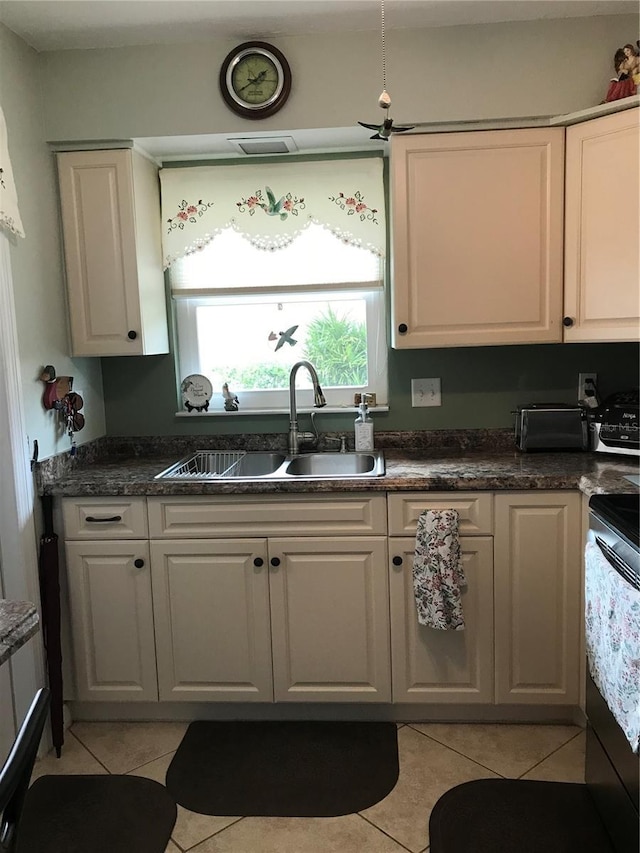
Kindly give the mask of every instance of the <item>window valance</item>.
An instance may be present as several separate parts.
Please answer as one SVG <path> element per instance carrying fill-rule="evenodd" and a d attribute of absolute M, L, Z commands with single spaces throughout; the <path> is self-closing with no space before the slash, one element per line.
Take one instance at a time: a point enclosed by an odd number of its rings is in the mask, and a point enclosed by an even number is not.
<path fill-rule="evenodd" d="M 163 247 L 165 269 L 176 260 L 200 249 L 229 227 L 233 228 L 257 248 L 272 251 L 287 246 L 311 223 L 320 224 L 341 241 L 367 249 L 384 258 L 386 245 L 386 226 L 382 158 L 355 158 L 340 160 L 167 168 L 161 170 Z"/>

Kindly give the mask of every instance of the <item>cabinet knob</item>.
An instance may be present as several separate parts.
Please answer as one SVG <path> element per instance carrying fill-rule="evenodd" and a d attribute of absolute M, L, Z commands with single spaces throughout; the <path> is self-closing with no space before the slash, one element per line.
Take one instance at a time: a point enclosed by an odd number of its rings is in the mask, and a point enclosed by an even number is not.
<path fill-rule="evenodd" d="M 400 556 L 395 556 L 392 558 L 392 562 L 394 566 L 401 566 L 403 563 L 403 558 Z"/>
<path fill-rule="evenodd" d="M 280 559 L 277 557 L 273 557 L 270 561 L 271 566 L 276 567 L 280 566 Z"/>
<path fill-rule="evenodd" d="M 565 316 L 562 321 L 564 326 L 569 327 L 573 326 L 574 322 L 574 318 L 567 316 Z"/>
<path fill-rule="evenodd" d="M 264 563 L 264 560 L 260 557 L 255 557 L 253 563 L 255 567 L 262 567 Z"/>
<path fill-rule="evenodd" d="M 138 558 L 134 560 L 134 565 L 136 568 L 140 568 L 144 567 L 145 564 L 143 559 L 139 558 Z"/>
<path fill-rule="evenodd" d="M 404 323 L 402 323 L 398 325 L 398 332 L 401 334 L 406 334 L 408 330 L 408 326 Z"/>
<path fill-rule="evenodd" d="M 135 340 L 137 337 L 137 333 L 135 330 L 132 330 L 128 331 L 127 335 L 130 340 Z"/>

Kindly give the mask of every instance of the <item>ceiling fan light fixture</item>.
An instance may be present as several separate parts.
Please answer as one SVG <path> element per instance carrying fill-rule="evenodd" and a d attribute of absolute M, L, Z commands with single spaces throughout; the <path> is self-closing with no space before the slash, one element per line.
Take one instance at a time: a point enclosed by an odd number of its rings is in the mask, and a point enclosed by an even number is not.
<path fill-rule="evenodd" d="M 381 46 L 382 68 L 382 80 L 383 88 L 381 93 L 378 98 L 378 106 L 385 111 L 385 117 L 382 123 L 367 123 L 358 121 L 359 125 L 375 132 L 369 139 L 387 141 L 392 133 L 413 130 L 415 126 L 393 126 L 393 119 L 390 118 L 389 111 L 391 104 L 391 98 L 386 87 L 386 56 L 385 33 L 385 0 L 381 0 Z"/>

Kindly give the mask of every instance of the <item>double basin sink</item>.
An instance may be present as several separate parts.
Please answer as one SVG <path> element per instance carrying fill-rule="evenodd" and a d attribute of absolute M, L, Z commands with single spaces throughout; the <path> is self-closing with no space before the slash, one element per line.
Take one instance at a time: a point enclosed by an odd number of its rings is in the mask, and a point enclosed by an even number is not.
<path fill-rule="evenodd" d="M 291 455 L 278 452 L 250 452 L 196 451 L 158 474 L 155 479 L 187 481 L 278 479 L 345 479 L 383 476 L 385 472 L 383 451 L 359 452 L 321 452 Z"/>

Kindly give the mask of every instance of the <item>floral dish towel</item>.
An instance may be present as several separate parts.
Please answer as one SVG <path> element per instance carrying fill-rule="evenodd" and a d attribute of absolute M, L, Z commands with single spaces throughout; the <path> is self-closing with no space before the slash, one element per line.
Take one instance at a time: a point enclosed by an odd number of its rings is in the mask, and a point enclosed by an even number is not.
<path fill-rule="evenodd" d="M 419 623 L 436 629 L 447 630 L 464 630 L 465 626 L 461 598 L 461 587 L 466 586 L 458 535 L 459 515 L 455 509 L 424 510 L 418 518 L 413 569 L 414 590 Z"/>
<path fill-rule="evenodd" d="M 597 687 L 624 733 L 634 752 L 638 752 L 640 733 L 640 593 L 622 578 L 608 562 L 595 543 L 588 541 L 585 552 L 585 601 L 586 649 L 590 673 Z"/>

